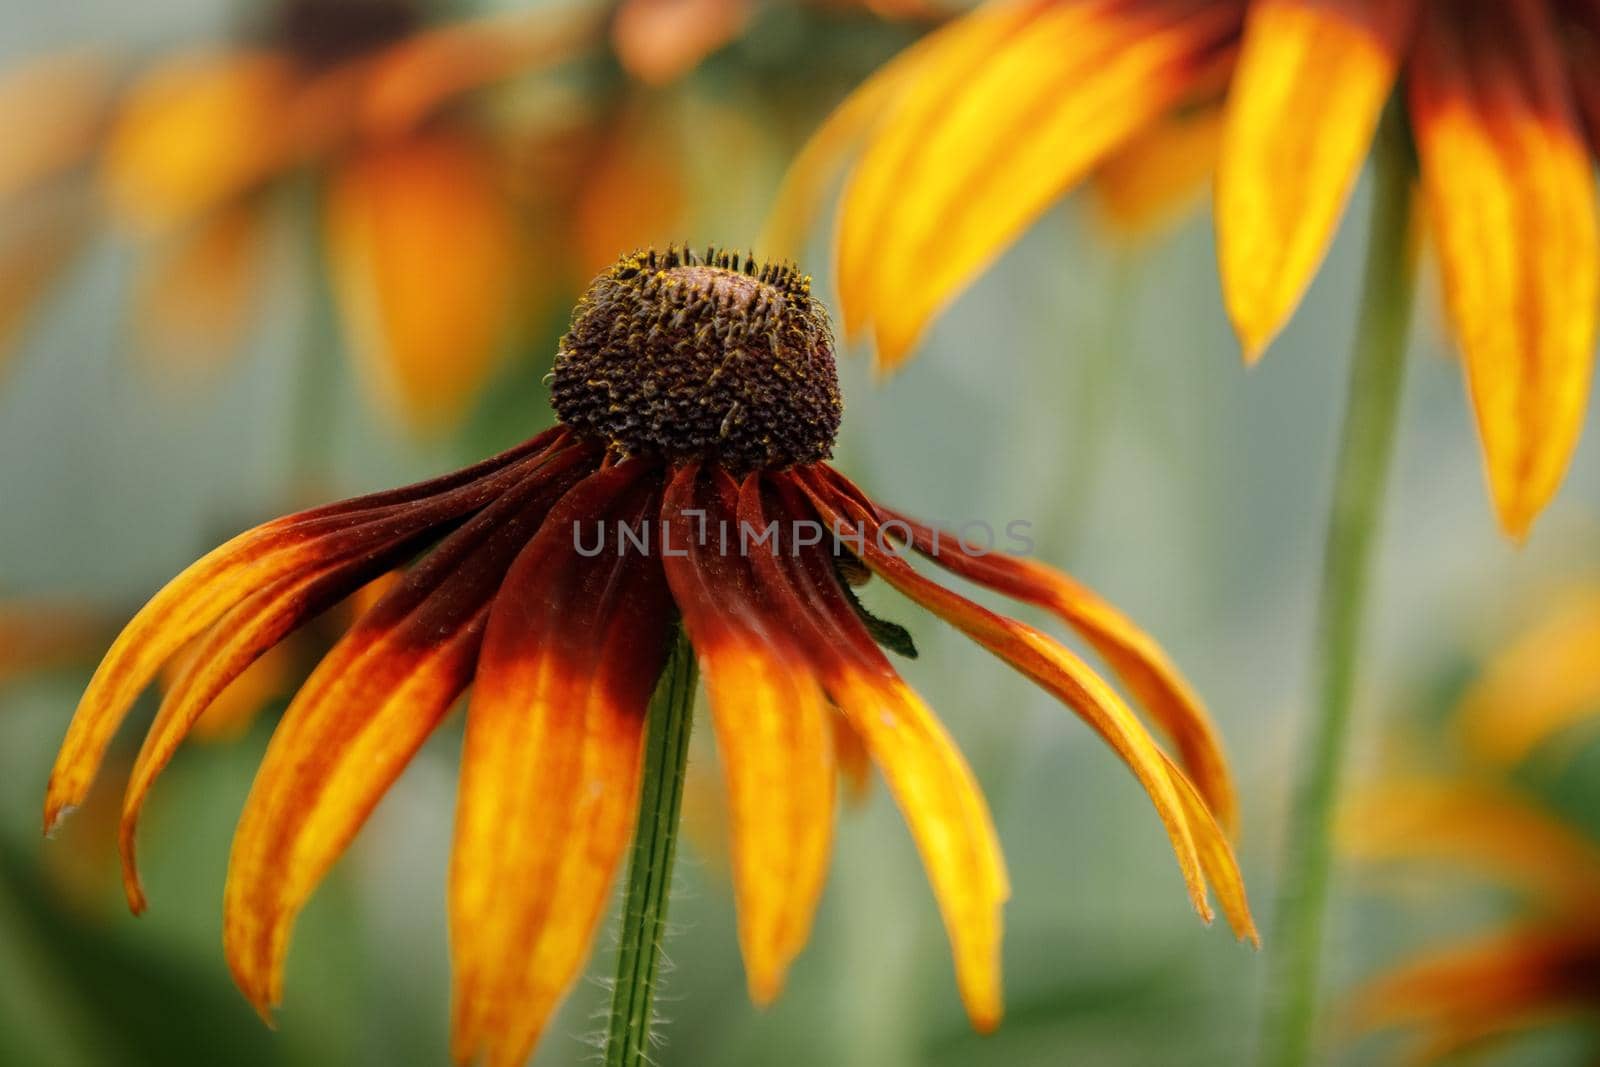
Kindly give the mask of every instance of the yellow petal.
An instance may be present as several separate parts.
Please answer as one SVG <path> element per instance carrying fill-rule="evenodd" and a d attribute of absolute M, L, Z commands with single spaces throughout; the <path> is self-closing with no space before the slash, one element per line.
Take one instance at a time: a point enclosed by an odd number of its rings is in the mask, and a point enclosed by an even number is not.
<path fill-rule="evenodd" d="M 959 534 L 930 527 L 903 514 L 880 506 L 878 510 L 908 530 L 916 550 L 951 572 L 1016 599 L 1043 607 L 1078 632 L 1101 656 L 1177 746 L 1185 768 L 1218 821 L 1232 831 L 1237 821 L 1237 798 L 1219 734 L 1204 703 L 1158 643 L 1102 597 L 1069 576 L 1039 562 L 994 551 L 980 553 L 963 551 Z"/>
<path fill-rule="evenodd" d="M 1417 0 L 1259 0 L 1251 6 L 1238 66 L 1229 94 L 1216 186 L 1216 218 L 1219 264 L 1225 301 L 1247 359 L 1256 360 L 1292 314 L 1321 261 L 1358 175 L 1409 36 Z"/>
<path fill-rule="evenodd" d="M 835 789 L 830 712 L 816 683 L 753 642 L 726 639 L 696 645 L 704 670 L 727 787 L 741 943 L 753 1001 L 770 1004 L 780 992 L 788 967 L 806 943 L 831 852 Z"/>
<path fill-rule="evenodd" d="M 781 991 L 788 969 L 808 939 L 831 853 L 836 785 L 828 705 L 806 655 L 752 590 L 757 584 L 747 560 L 701 543 L 694 509 L 683 505 L 696 484 L 694 470 L 675 480 L 662 511 L 673 543 L 686 546 L 684 557 L 664 556 L 667 576 L 705 676 L 728 798 L 740 940 L 752 1000 L 769 1004 Z M 721 513 L 707 503 L 698 514 L 711 517 L 712 529 Z"/>
<path fill-rule="evenodd" d="M 164 229 L 190 220 L 259 183 L 292 158 L 286 119 L 293 82 L 288 63 L 268 53 L 191 53 L 156 68 L 130 88 L 104 147 L 103 179 L 113 209 L 125 222 L 144 230 Z"/>
<path fill-rule="evenodd" d="M 512 311 L 516 262 L 515 219 L 499 187 L 487 147 L 464 134 L 437 132 L 364 148 L 351 157 L 334 178 L 328 208 L 328 240 L 336 291 L 350 341 L 374 390 L 413 427 L 426 432 L 444 429 L 462 419 L 496 369 Z"/>
<path fill-rule="evenodd" d="M 790 163 L 757 246 L 768 259 L 799 259 L 806 236 L 818 216 L 825 193 L 842 170 L 850 154 L 878 121 L 929 52 L 945 45 L 949 31 L 937 31 L 909 47 L 855 88 L 828 116 Z"/>
<path fill-rule="evenodd" d="M 1574 830 L 1510 791 L 1482 783 L 1418 778 L 1386 782 L 1357 794 L 1341 814 L 1339 826 L 1341 845 L 1349 854 L 1370 861 L 1419 860 L 1452 863 L 1532 894 L 1546 906 L 1580 915 L 1590 911 L 1600 879 L 1600 849 Z"/>
<path fill-rule="evenodd" d="M 892 368 L 904 360 L 932 317 L 1067 189 L 1120 144 L 1191 95 L 1215 53 L 1237 29 L 1234 5 L 1187 0 L 1090 1 L 1082 3 L 991 5 L 959 22 L 961 49 L 926 60 L 854 171 L 841 206 L 839 279 L 847 332 L 871 321 L 882 367 Z"/>
<path fill-rule="evenodd" d="M 1461 702 L 1457 716 L 1463 735 L 1475 753 L 1498 765 L 1515 765 L 1562 731 L 1600 718 L 1600 590 L 1592 588 L 1569 593 L 1541 624 L 1495 655 L 1482 677 L 1475 682 Z"/>
<path fill-rule="evenodd" d="M 855 529 L 862 525 L 867 533 L 861 546 L 845 542 L 877 574 L 914 601 L 943 618 L 1068 705 L 1117 752 L 1147 792 L 1168 835 L 1190 899 L 1200 917 L 1208 923 L 1213 915 L 1207 896 L 1207 868 L 1232 852 L 1214 818 L 1190 819 L 1186 783 L 1119 695 L 1072 652 L 1030 626 L 994 613 L 921 575 L 901 558 L 883 547 L 891 538 L 865 508 L 846 495 L 824 485 L 816 475 L 807 492 L 832 528 Z M 1247 911 L 1229 907 L 1228 916 L 1240 938 L 1254 938 Z"/>
<path fill-rule="evenodd" d="M 569 469 L 549 479 L 535 469 L 438 544 L 326 655 L 285 711 L 260 766 L 235 835 L 224 899 L 224 949 L 239 988 L 265 1016 L 281 998 L 283 967 L 294 922 L 313 890 L 347 846 L 385 792 L 473 678 L 486 622 L 508 571 L 577 475 Z M 548 538 L 571 545 L 570 519 Z M 379 571 L 393 563 L 376 561 Z"/>
<path fill-rule="evenodd" d="M 829 680 L 829 691 L 865 743 L 906 820 L 927 869 L 952 945 L 962 999 L 974 1027 L 986 1033 L 999 1025 L 1002 1012 L 1000 953 L 1002 926 L 1001 905 L 1011 892 L 997 836 L 974 775 L 941 724 L 916 694 L 895 677 L 850 670 Z"/>
<path fill-rule="evenodd" d="M 1449 313 L 1463 350 L 1489 482 L 1503 529 L 1521 539 L 1562 482 L 1581 428 L 1591 382 L 1600 292 L 1600 252 L 1592 163 L 1572 113 L 1556 40 L 1542 4 L 1428 5 L 1410 71 L 1410 104 L 1422 165 L 1423 185 L 1438 246 Z"/>
<path fill-rule="evenodd" d="M 571 533 L 575 520 L 606 516 L 608 499 L 637 474 L 614 467 L 579 485 L 553 512 L 539 535 L 518 557 L 496 596 L 468 716 L 449 887 L 450 935 L 454 971 L 453 1056 L 463 1064 L 483 1056 L 491 1065 L 523 1065 L 587 956 L 639 804 L 640 750 L 648 704 L 666 657 L 671 607 L 659 563 L 640 556 L 579 558 Z M 647 512 L 636 509 L 615 519 L 636 524 Z"/>

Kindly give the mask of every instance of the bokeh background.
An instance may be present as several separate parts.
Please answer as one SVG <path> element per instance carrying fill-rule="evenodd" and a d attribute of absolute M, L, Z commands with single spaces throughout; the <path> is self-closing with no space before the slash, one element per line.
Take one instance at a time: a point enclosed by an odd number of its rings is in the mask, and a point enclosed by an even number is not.
<path fill-rule="evenodd" d="M 448 722 L 386 800 L 300 922 L 277 1030 L 266 1029 L 232 987 L 219 947 L 221 890 L 230 834 L 282 697 L 236 740 L 187 746 L 156 790 L 142 832 L 149 914 L 135 921 L 122 906 L 111 836 L 115 781 L 52 842 L 39 838 L 37 813 L 51 759 L 105 633 L 195 556 L 245 525 L 303 504 L 424 477 L 525 437 L 550 423 L 540 383 L 599 234 L 626 245 L 663 236 L 752 247 L 789 153 L 852 84 L 920 31 L 925 19 L 778 0 L 756 6 L 743 35 L 670 85 L 646 86 L 619 69 L 604 45 L 513 86 L 502 124 L 593 107 L 643 154 L 631 168 L 578 171 L 575 196 L 598 187 L 586 236 L 551 223 L 535 238 L 555 280 L 530 293 L 490 385 L 459 428 L 418 438 L 367 397 L 327 322 L 325 279 L 309 265 L 313 225 L 274 230 L 257 310 L 234 355 L 179 375 L 134 358 L 128 294 L 142 267 L 135 241 L 106 220 L 17 328 L 0 379 L 0 610 L 13 634 L 82 632 L 56 662 L 22 661 L 0 687 L 0 1062 L 23 1064 L 437 1064 L 447 1057 L 448 978 L 444 893 L 461 720 Z M 1091 193 L 1056 208 L 936 325 L 916 362 L 886 383 L 875 381 L 866 352 L 841 353 L 847 410 L 838 463 L 881 500 L 929 517 L 1033 522 L 1039 555 L 1091 583 L 1157 636 L 1207 697 L 1224 731 L 1244 795 L 1240 859 L 1267 930 L 1296 732 L 1304 717 L 1321 538 L 1364 240 L 1365 181 L 1324 270 L 1270 358 L 1246 372 L 1221 308 L 1206 212 L 1137 239 L 1108 227 Z M 993 806 L 1015 886 L 1006 914 L 1007 1022 L 991 1038 L 971 1035 L 956 997 L 945 939 L 914 849 L 881 784 L 840 822 L 836 861 L 813 939 L 776 1006 L 759 1012 L 744 997 L 709 731 L 697 737 L 657 1062 L 667 1065 L 1229 1064 L 1252 1054 L 1265 957 L 1194 921 L 1157 819 L 1132 778 L 1074 717 L 962 638 L 880 589 L 868 591 L 873 608 L 912 629 L 923 656 L 904 668 L 967 752 Z M 1489 655 L 1539 616 L 1553 596 L 1600 571 L 1600 444 L 1589 434 L 1562 495 L 1520 550 L 1499 537 L 1486 499 L 1461 376 L 1443 336 L 1435 283 L 1426 265 L 1362 681 L 1354 781 L 1375 780 L 1402 758 L 1450 766 L 1449 708 Z M 1330 1027 L 1346 994 L 1384 966 L 1506 913 L 1507 900 L 1463 877 L 1425 872 L 1401 879 L 1347 867 L 1329 941 Z M 216 0 L 5 5 L 0 60 L 8 64 L 92 42 L 140 64 L 175 45 L 226 37 L 249 13 Z M 1600 834 L 1600 746 L 1573 745 L 1518 772 L 1525 787 L 1573 820 Z M 610 930 L 535 1060 L 554 1066 L 589 1061 L 611 963 Z M 1483 1062 L 1567 1064 L 1594 1050 L 1592 1033 L 1559 1025 L 1491 1053 Z M 1335 1043 L 1351 1064 L 1394 1055 L 1396 1036 L 1348 1033 Z M 816 231 L 804 264 L 831 295 L 825 225 Z M 639 223 L 638 205 L 671 184 L 674 211 Z"/>

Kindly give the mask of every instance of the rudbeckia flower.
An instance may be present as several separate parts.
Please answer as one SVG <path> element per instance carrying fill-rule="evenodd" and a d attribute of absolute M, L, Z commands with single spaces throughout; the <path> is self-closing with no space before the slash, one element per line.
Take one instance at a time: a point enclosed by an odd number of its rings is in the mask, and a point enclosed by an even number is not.
<path fill-rule="evenodd" d="M 520 219 L 504 173 L 504 139 L 474 104 L 475 90 L 565 59 L 598 30 L 589 12 L 538 12 L 433 24 L 413 0 L 279 0 L 239 43 L 189 48 L 163 58 L 129 79 L 99 105 L 91 153 L 75 162 L 93 168 L 111 219 L 136 238 L 148 262 L 135 281 L 136 327 L 148 353 L 196 365 L 231 349 L 248 316 L 282 193 L 310 175 L 326 268 L 342 327 L 368 388 L 408 427 L 425 432 L 448 426 L 463 415 L 492 375 L 519 302 Z M 0 106 L 54 116 L 62 106 L 50 87 L 62 79 L 34 74 L 0 97 Z M 62 166 L 63 146 L 41 136 L 23 142 L 29 156 Z M 68 97 L 75 114 L 88 105 Z"/>
<path fill-rule="evenodd" d="M 1524 900 L 1528 914 L 1508 926 L 1460 944 L 1431 950 L 1372 979 L 1357 994 L 1353 1017 L 1359 1028 L 1406 1027 L 1421 1031 L 1413 1054 L 1416 1062 L 1433 1062 L 1495 1040 L 1561 1021 L 1600 1019 L 1600 847 L 1527 798 L 1504 787 L 1462 780 L 1414 780 L 1390 784 L 1366 795 L 1346 814 L 1347 841 L 1354 854 L 1372 861 L 1431 861 L 1468 869 L 1512 890 Z"/>
<path fill-rule="evenodd" d="M 1119 167 L 1146 180 L 1150 170 L 1122 156 L 1178 116 L 1223 105 L 1217 149 L 1215 212 L 1223 295 L 1248 360 L 1255 360 L 1290 317 L 1327 250 L 1391 91 L 1400 85 L 1420 159 L 1421 182 L 1439 255 L 1447 307 L 1463 353 L 1492 495 L 1505 531 L 1520 538 L 1559 487 L 1579 435 L 1592 372 L 1600 282 L 1593 157 L 1600 128 L 1600 7 L 1580 0 L 1006 0 L 988 3 L 909 48 L 847 98 L 799 157 L 780 207 L 771 247 L 792 247 L 838 159 L 864 141 L 839 205 L 837 273 L 846 334 L 872 329 L 880 362 L 890 368 L 906 360 L 930 321 L 1054 202 L 1095 171 Z M 1159 181 L 1130 193 L 1135 200 L 1162 192 Z"/>
<path fill-rule="evenodd" d="M 679 623 L 701 664 L 727 787 L 739 932 L 752 997 L 771 1000 L 807 937 L 829 856 L 836 791 L 836 737 L 847 732 L 881 770 L 921 852 L 953 944 L 959 988 L 975 1026 L 991 1028 L 1000 1016 L 999 948 L 1007 879 L 991 819 L 973 776 L 938 720 L 891 666 L 841 574 L 869 571 L 957 627 L 1069 705 L 1124 760 L 1148 793 L 1170 838 L 1193 906 L 1209 920 L 1208 885 L 1240 937 L 1255 935 L 1226 832 L 1234 797 L 1215 733 L 1200 703 L 1157 645 L 1088 589 L 1032 560 L 961 551 L 959 538 L 878 505 L 827 463 L 842 412 L 829 324 L 804 275 L 724 254 L 630 254 L 592 283 L 559 347 L 551 382 L 559 425 L 490 460 L 435 480 L 307 511 L 248 530 L 194 564 L 153 598 L 114 643 L 86 691 L 47 789 L 46 826 L 84 799 L 114 731 L 162 663 L 199 638 L 182 677 L 166 694 L 133 769 L 121 826 L 128 896 L 135 911 L 144 906 L 133 858 L 136 820 L 152 782 L 211 699 L 254 660 L 319 611 L 391 568 L 407 568 L 300 686 L 269 744 L 235 836 L 224 900 L 224 949 L 241 989 L 265 1013 L 279 1001 L 291 926 L 304 903 L 390 785 L 470 684 L 449 898 L 456 1058 L 514 1064 L 524 1059 L 585 960 L 636 810 L 644 713 Z M 1069 650 L 1033 627 L 983 608 L 926 576 L 907 559 L 911 550 L 976 585 L 1047 609 L 1089 642 L 1176 743 L 1184 769 L 1165 754 L 1116 690 Z"/>

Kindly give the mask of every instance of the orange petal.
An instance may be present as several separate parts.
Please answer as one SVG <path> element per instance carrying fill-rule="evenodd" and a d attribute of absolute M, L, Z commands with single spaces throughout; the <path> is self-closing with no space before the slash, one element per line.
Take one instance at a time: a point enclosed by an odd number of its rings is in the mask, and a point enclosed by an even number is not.
<path fill-rule="evenodd" d="M 153 680 L 162 665 L 242 600 L 290 575 L 422 532 L 480 508 L 567 441 L 554 430 L 481 463 L 437 479 L 288 516 L 249 530 L 204 556 L 161 589 L 120 633 L 90 680 L 65 737 L 47 788 L 44 823 L 47 831 L 86 796 L 112 737 L 140 692 Z M 550 462 L 551 468 L 583 458 L 570 450 Z"/>
<path fill-rule="evenodd" d="M 1555 1016 L 1584 1013 L 1592 1002 L 1591 977 L 1600 958 L 1600 939 L 1591 931 L 1523 927 L 1485 937 L 1469 943 L 1426 953 L 1368 981 L 1357 994 L 1351 1015 L 1359 1029 L 1418 1024 L 1429 1032 L 1411 1060 L 1420 1063 L 1439 1062 L 1479 1041 L 1551 1021 Z"/>
<path fill-rule="evenodd" d="M 1042 564 L 992 551 L 980 554 L 963 551 L 958 534 L 936 530 L 891 509 L 878 510 L 909 528 L 916 549 L 953 573 L 1011 597 L 1045 608 L 1081 634 L 1134 694 L 1164 732 L 1176 744 L 1184 766 L 1219 821 L 1232 832 L 1237 823 L 1237 799 L 1220 736 L 1202 700 L 1157 643 L 1108 602 L 1067 575 Z"/>
<path fill-rule="evenodd" d="M 672 542 L 688 554 L 662 558 L 704 673 L 727 788 L 740 940 L 752 1000 L 767 1005 L 781 992 L 788 969 L 808 939 L 831 853 L 836 788 L 828 705 L 804 655 L 749 590 L 756 584 L 746 561 L 701 542 L 696 507 L 714 520 L 721 514 L 713 504 L 694 500 L 695 469 L 691 468 L 675 480 L 661 511 Z"/>
<path fill-rule="evenodd" d="M 1562 482 L 1582 425 L 1592 372 L 1600 291 L 1600 251 L 1591 160 L 1573 115 L 1558 45 L 1543 3 L 1474 0 L 1469 3 L 1427 5 L 1410 74 L 1410 105 L 1421 158 L 1423 184 L 1438 245 L 1449 312 L 1463 350 L 1489 481 L 1502 526 L 1510 536 L 1521 538 Z"/>
<path fill-rule="evenodd" d="M 21 194 L 87 160 L 105 112 L 112 80 L 111 64 L 105 55 L 90 50 L 43 55 L 23 62 L 0 75 L 0 144 L 7 146 L 0 158 L 0 205 L 8 205 Z"/>
<path fill-rule="evenodd" d="M 1551 908 L 1582 916 L 1591 911 L 1596 887 L 1600 885 L 1600 850 L 1582 835 L 1515 794 L 1493 786 L 1467 781 L 1409 779 L 1385 783 L 1356 795 L 1341 814 L 1339 830 L 1342 847 L 1350 854 L 1369 861 L 1420 860 L 1451 863 L 1530 893 Z"/>
<path fill-rule="evenodd" d="M 993 613 L 920 575 L 903 560 L 883 547 L 889 540 L 867 510 L 841 494 L 831 494 L 826 487 L 814 484 L 807 488 L 828 524 L 847 530 L 863 527 L 866 535 L 860 545 L 844 541 L 871 569 L 911 599 L 938 614 L 1071 707 L 1119 754 L 1145 789 L 1165 826 L 1193 905 L 1204 921 L 1211 921 L 1203 854 L 1215 858 L 1232 852 L 1214 819 L 1190 820 L 1182 773 L 1173 767 L 1117 693 L 1070 651 L 1027 625 Z M 1234 932 L 1241 937 L 1253 937 L 1253 928 L 1237 923 Z"/>
<path fill-rule="evenodd" d="M 1001 1020 L 1001 907 L 1010 889 L 993 823 L 974 776 L 938 720 L 895 673 L 844 596 L 830 557 L 814 546 L 806 551 L 787 550 L 782 558 L 756 550 L 749 555 L 776 622 L 786 625 L 822 676 L 828 693 L 881 769 L 918 846 L 950 938 L 962 1000 L 974 1027 L 987 1033 Z M 779 514 L 790 523 L 815 517 L 796 488 L 779 478 Z M 766 526 L 757 476 L 747 481 L 738 518 L 758 528 Z"/>
<path fill-rule="evenodd" d="M 420 548 L 419 539 L 401 537 L 386 545 L 379 545 L 352 560 L 336 561 L 266 585 L 242 600 L 173 661 L 174 674 L 132 769 L 125 793 L 120 834 L 124 886 L 131 910 L 142 913 L 146 904 L 138 877 L 135 850 L 138 821 L 151 788 L 187 736 L 218 716 L 223 729 L 244 727 L 268 698 L 291 690 L 292 653 L 282 642 L 295 630 L 387 566 L 408 558 Z"/>
<path fill-rule="evenodd" d="M 518 558 L 495 602 L 468 717 L 450 882 L 450 930 L 455 973 L 453 1054 L 463 1064 L 483 1055 L 493 1065 L 521 1065 L 584 962 L 633 823 L 639 786 L 640 751 L 646 708 L 665 659 L 670 607 L 658 562 L 641 556 L 578 558 L 571 525 L 604 516 L 610 498 L 636 475 L 613 467 L 582 484 L 553 512 L 543 531 Z M 631 511 L 614 516 L 632 522 L 649 513 L 636 499 Z"/>
<path fill-rule="evenodd" d="M 748 0 L 624 0 L 616 8 L 612 23 L 612 45 L 622 66 L 635 77 L 650 85 L 665 85 L 695 68 L 703 59 L 739 36 L 751 15 Z"/>
<path fill-rule="evenodd" d="M 489 607 L 517 553 L 532 539 L 556 499 L 574 480 L 570 474 L 556 478 L 527 477 L 443 541 L 327 654 L 288 707 L 265 754 L 235 835 L 224 899 L 224 947 L 238 986 L 264 1015 L 281 999 L 283 965 L 294 920 L 314 889 L 407 763 L 472 679 Z"/>
<path fill-rule="evenodd" d="M 1237 70 L 1230 89 L 1216 185 L 1216 220 L 1219 262 L 1225 301 L 1248 360 L 1256 360 L 1292 314 L 1322 259 L 1357 177 L 1408 40 L 1417 0 L 1259 0 L 1251 5 Z"/>
<path fill-rule="evenodd" d="M 261 205 L 245 200 L 221 208 L 197 220 L 189 230 L 169 238 L 151 266 L 140 274 L 136 299 L 136 325 L 144 353 L 166 372 L 185 378 L 203 375 L 236 351 L 257 286 L 262 223 Z"/>
<path fill-rule="evenodd" d="M 1091 0 L 1087 2 L 990 5 L 947 29 L 962 47 L 925 60 L 853 174 L 841 205 L 839 281 L 847 331 L 872 322 L 881 366 L 891 369 L 906 358 L 930 319 L 1072 184 L 1121 143 L 1190 95 L 1211 59 L 1237 29 L 1236 5 L 1192 0 Z"/>
<path fill-rule="evenodd" d="M 1600 718 L 1600 588 L 1571 591 L 1541 624 L 1496 654 L 1481 678 L 1468 690 L 1459 707 L 1457 719 L 1465 739 L 1475 753 L 1499 765 L 1519 763 L 1562 731 Z"/>
<path fill-rule="evenodd" d="M 1093 187 L 1103 214 L 1113 230 L 1124 237 L 1136 239 L 1158 232 L 1189 211 L 1199 199 L 1216 165 L 1222 120 L 1220 107 L 1207 106 L 1180 109 L 1130 139 L 1106 158 L 1095 171 Z"/>
<path fill-rule="evenodd" d="M 350 158 L 334 179 L 328 210 L 328 239 L 336 290 L 352 346 L 376 392 L 420 431 L 437 431 L 458 421 L 477 398 L 497 366 L 513 306 L 516 252 L 514 218 L 499 186 L 487 146 L 461 133 L 438 132 L 365 148 Z"/>
<path fill-rule="evenodd" d="M 254 186 L 291 159 L 284 119 L 293 76 L 287 62 L 266 52 L 192 53 L 159 66 L 132 86 L 112 127 L 105 149 L 103 178 L 114 210 L 127 222 L 142 229 L 160 229 L 188 221 Z"/>
<path fill-rule="evenodd" d="M 860 735 L 843 713 L 831 715 L 833 730 L 835 763 L 844 781 L 847 799 L 853 804 L 859 804 L 865 801 L 871 788 L 871 757 Z"/>

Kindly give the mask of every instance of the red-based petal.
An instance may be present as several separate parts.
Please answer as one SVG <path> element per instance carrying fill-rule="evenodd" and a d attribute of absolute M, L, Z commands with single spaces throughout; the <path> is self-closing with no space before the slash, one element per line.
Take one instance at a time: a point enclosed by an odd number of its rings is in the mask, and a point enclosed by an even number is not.
<path fill-rule="evenodd" d="M 523 1064 L 587 956 L 620 857 L 627 843 L 637 802 L 640 746 L 648 703 L 665 658 L 672 608 L 658 560 L 616 548 L 589 559 L 576 552 L 574 523 L 610 519 L 636 521 L 653 513 L 654 491 L 629 491 L 647 468 L 630 461 L 592 476 L 566 496 L 513 566 L 494 602 L 468 717 L 450 882 L 450 932 L 455 971 L 453 1051 L 460 1063 L 482 1056 L 495 1065 Z"/>

